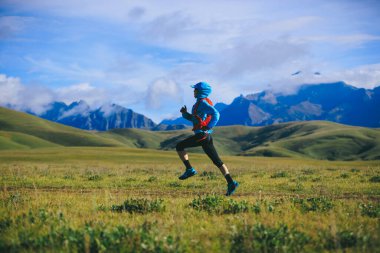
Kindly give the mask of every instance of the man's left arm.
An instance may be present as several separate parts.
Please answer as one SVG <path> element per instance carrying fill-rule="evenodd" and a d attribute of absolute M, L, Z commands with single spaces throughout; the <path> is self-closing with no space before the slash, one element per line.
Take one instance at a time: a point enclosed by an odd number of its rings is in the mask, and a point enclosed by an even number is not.
<path fill-rule="evenodd" d="M 215 107 L 207 103 L 204 103 L 204 111 L 206 114 L 211 116 L 211 120 L 210 121 L 206 127 L 207 128 L 209 128 L 205 130 L 207 130 L 213 128 L 217 123 L 218 122 L 220 117 L 220 113 L 216 109 Z"/>

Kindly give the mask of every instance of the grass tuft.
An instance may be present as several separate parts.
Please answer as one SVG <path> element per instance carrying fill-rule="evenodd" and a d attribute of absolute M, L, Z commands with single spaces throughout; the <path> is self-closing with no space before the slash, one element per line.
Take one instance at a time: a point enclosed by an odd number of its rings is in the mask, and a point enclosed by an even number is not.
<path fill-rule="evenodd" d="M 324 197 L 318 197 L 314 198 L 292 198 L 291 200 L 296 207 L 297 207 L 304 213 L 313 211 L 314 212 L 326 212 L 332 209 L 334 205 L 333 204 L 331 199 Z"/>
<path fill-rule="evenodd" d="M 231 199 L 227 199 L 224 197 L 216 195 L 207 195 L 205 196 L 199 196 L 192 201 L 189 205 L 192 208 L 199 211 L 205 211 L 209 213 L 216 214 L 233 214 L 245 212 L 249 211 L 250 207 L 247 201 L 241 201 L 239 202 L 235 200 Z"/>
<path fill-rule="evenodd" d="M 374 176 L 372 177 L 371 177 L 369 181 L 375 183 L 379 183 L 380 181 L 380 176 Z"/>
<path fill-rule="evenodd" d="M 288 174 L 284 171 L 280 171 L 282 172 L 277 172 L 272 175 L 271 174 L 271 178 L 283 178 L 288 176 Z"/>
<path fill-rule="evenodd" d="M 165 205 L 163 200 L 161 199 L 150 200 L 143 198 L 135 199 L 131 198 L 133 199 L 128 199 L 121 205 L 112 205 L 111 210 L 111 211 L 120 212 L 139 213 L 144 214 L 154 212 L 161 212 L 165 210 Z"/>
<path fill-rule="evenodd" d="M 272 227 L 266 226 L 260 223 L 258 223 L 252 226 L 248 225 L 241 228 L 233 234 L 232 239 L 231 252 L 302 252 L 306 244 L 310 242 L 310 237 L 303 233 L 295 229 L 289 229 L 287 225 L 281 224 L 276 227 Z"/>
<path fill-rule="evenodd" d="M 361 215 L 375 218 L 380 217 L 380 203 L 374 204 L 370 203 L 366 204 L 362 203 L 360 205 L 359 203 L 359 208 L 361 211 Z"/>

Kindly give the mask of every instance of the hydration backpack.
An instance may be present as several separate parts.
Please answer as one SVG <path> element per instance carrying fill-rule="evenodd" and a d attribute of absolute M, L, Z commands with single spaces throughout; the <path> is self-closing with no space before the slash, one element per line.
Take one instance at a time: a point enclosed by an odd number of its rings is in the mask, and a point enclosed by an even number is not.
<path fill-rule="evenodd" d="M 192 131 L 202 129 L 203 126 L 207 126 L 211 119 L 211 115 L 207 115 L 206 119 L 204 120 L 199 116 L 197 114 L 198 107 L 202 100 L 204 100 L 209 104 L 212 106 L 214 106 L 213 105 L 212 101 L 208 98 L 203 98 L 199 100 L 195 106 L 194 111 L 192 115 L 198 120 L 198 124 L 194 124 Z"/>

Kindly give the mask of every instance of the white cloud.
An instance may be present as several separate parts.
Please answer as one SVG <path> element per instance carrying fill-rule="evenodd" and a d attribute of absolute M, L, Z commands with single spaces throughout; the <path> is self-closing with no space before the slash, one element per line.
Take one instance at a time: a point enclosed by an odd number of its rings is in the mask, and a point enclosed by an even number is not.
<path fill-rule="evenodd" d="M 152 83 L 149 87 L 147 93 L 146 103 L 147 107 L 156 110 L 160 109 L 165 106 L 174 106 L 182 101 L 181 95 L 181 91 L 177 83 L 172 80 L 165 78 L 159 78 Z"/>
<path fill-rule="evenodd" d="M 338 35 L 331 35 L 317 36 L 313 36 L 302 38 L 305 40 L 311 42 L 322 42 L 335 44 L 339 45 L 358 46 L 362 45 L 362 44 L 374 41 L 380 41 L 380 36 L 368 34 L 358 33 L 359 34 Z"/>
<path fill-rule="evenodd" d="M 66 66 L 60 64 L 48 58 L 42 59 L 37 59 L 28 56 L 24 58 L 31 64 L 31 72 L 42 73 L 52 73 L 56 75 L 70 77 L 71 79 L 90 80 L 101 79 L 105 77 L 105 74 L 103 70 L 94 69 L 88 68 L 84 68 L 76 63 L 72 63 Z"/>
<path fill-rule="evenodd" d="M 361 87 L 371 89 L 375 87 L 380 86 L 380 64 L 371 64 L 373 65 L 368 65 L 360 66 L 355 68 L 342 70 L 337 72 L 334 74 L 330 77 L 336 80 L 340 80 L 352 85 L 359 87 Z"/>
<path fill-rule="evenodd" d="M 129 10 L 128 15 L 128 17 L 132 20 L 137 20 L 141 19 L 144 15 L 146 11 L 145 8 L 138 6 L 136 6 Z"/>
<path fill-rule="evenodd" d="M 5 75 L 1 74 L 0 77 L 0 94 L 1 94 L 0 98 L 0 102 L 2 105 L 11 104 L 17 104 L 19 100 L 19 94 L 23 92 L 24 92 L 25 88 L 21 85 L 20 81 L 18 78 L 8 77 Z"/>
<path fill-rule="evenodd" d="M 338 69 L 328 64 L 316 66 L 308 66 L 296 70 L 302 71 L 297 75 L 292 76 L 289 71 L 283 73 L 276 78 L 273 78 L 267 87 L 262 86 L 258 91 L 268 89 L 287 94 L 296 92 L 299 86 L 305 84 L 312 84 L 327 83 L 340 82 L 342 81 L 350 85 L 361 88 L 371 89 L 380 86 L 380 64 L 365 65 L 358 67 L 347 69 Z M 316 71 L 321 74 L 316 75 Z"/>
<path fill-rule="evenodd" d="M 90 108 L 88 104 L 84 101 L 80 101 L 79 104 L 70 110 L 65 112 L 61 115 L 59 119 L 61 119 L 72 116 L 79 115 L 86 116 L 89 114 L 90 110 Z"/>
<path fill-rule="evenodd" d="M 177 12 L 162 15 L 158 17 L 144 25 L 141 36 L 142 40 L 150 42 L 154 41 L 160 43 L 169 41 L 187 33 L 189 28 L 194 24 L 190 17 L 186 15 L 182 12 L 177 11 Z"/>
<path fill-rule="evenodd" d="M 62 101 L 68 104 L 77 101 L 83 100 L 91 106 L 89 107 L 96 107 L 106 102 L 109 98 L 108 92 L 102 88 L 97 88 L 88 83 L 81 83 L 58 89 L 56 90 L 58 101 Z"/>
<path fill-rule="evenodd" d="M 77 101 L 84 100 L 93 108 L 109 101 L 110 98 L 107 92 L 103 89 L 94 87 L 87 83 L 83 83 L 53 90 L 41 85 L 24 85 L 19 78 L 9 77 L 3 74 L 0 74 L 0 105 L 5 106 L 22 111 L 30 111 L 39 114 L 45 111 L 50 103 L 56 101 L 61 101 L 67 104 Z"/>
<path fill-rule="evenodd" d="M 0 105 L 9 107 L 18 110 L 27 111 L 31 111 L 38 114 L 46 110 L 47 104 L 54 100 L 54 93 L 48 89 L 44 87 L 40 86 L 26 86 L 21 83 L 20 79 L 12 77 L 7 77 L 6 75 L 0 74 Z"/>
<path fill-rule="evenodd" d="M 0 39 L 4 39 L 11 38 L 12 36 L 21 32 L 25 29 L 30 25 L 32 25 L 35 20 L 33 17 L 13 16 L 3 16 L 1 17 L 0 18 Z"/>
<path fill-rule="evenodd" d="M 284 64 L 288 64 L 293 61 L 305 56 L 308 54 L 308 47 L 304 44 L 297 44 L 285 39 L 277 39 L 279 40 L 264 41 L 258 44 L 252 44 L 248 41 L 242 41 L 234 48 L 225 52 L 221 57 L 217 66 L 217 70 L 223 78 L 234 78 L 237 76 L 243 75 L 247 73 L 253 73 L 268 69 L 274 70 L 275 68 Z"/>
<path fill-rule="evenodd" d="M 76 59 L 70 56 L 62 58 L 60 57 L 53 60 L 48 58 L 38 59 L 28 56 L 24 58 L 30 63 L 30 73 L 37 74 L 48 77 L 44 82 L 52 84 L 56 82 L 62 82 L 71 83 L 79 82 L 95 84 L 99 87 L 101 86 L 105 89 L 114 90 L 119 88 L 132 93 L 137 92 L 145 92 L 149 83 L 155 78 L 164 74 L 165 72 L 164 68 L 153 61 L 157 60 L 148 55 L 140 56 L 134 56 L 119 52 L 115 49 L 104 45 L 99 45 L 90 50 L 91 55 L 86 55 L 81 63 L 75 62 Z"/>
<path fill-rule="evenodd" d="M 105 117 L 109 117 L 112 114 L 116 112 L 116 113 L 121 109 L 117 107 L 116 107 L 111 104 L 105 104 L 100 107 L 100 111 L 103 112 L 103 113 Z"/>

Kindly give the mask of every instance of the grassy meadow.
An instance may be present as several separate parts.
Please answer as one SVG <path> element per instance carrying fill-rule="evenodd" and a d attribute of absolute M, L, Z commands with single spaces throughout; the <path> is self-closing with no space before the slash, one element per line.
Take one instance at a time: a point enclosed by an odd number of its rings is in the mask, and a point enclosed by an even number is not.
<path fill-rule="evenodd" d="M 329 161 L 295 158 L 274 158 L 238 156 L 222 156 L 223 160 L 229 167 L 231 173 L 241 185 L 232 197 L 225 197 L 226 183 L 221 174 L 203 154 L 193 153 L 190 158 L 199 174 L 185 181 L 176 179 L 183 171 L 183 166 L 174 152 L 120 147 L 52 147 L 26 150 L 5 150 L 0 152 L 0 252 L 77 252 L 300 252 L 380 252 L 380 161 Z"/>

